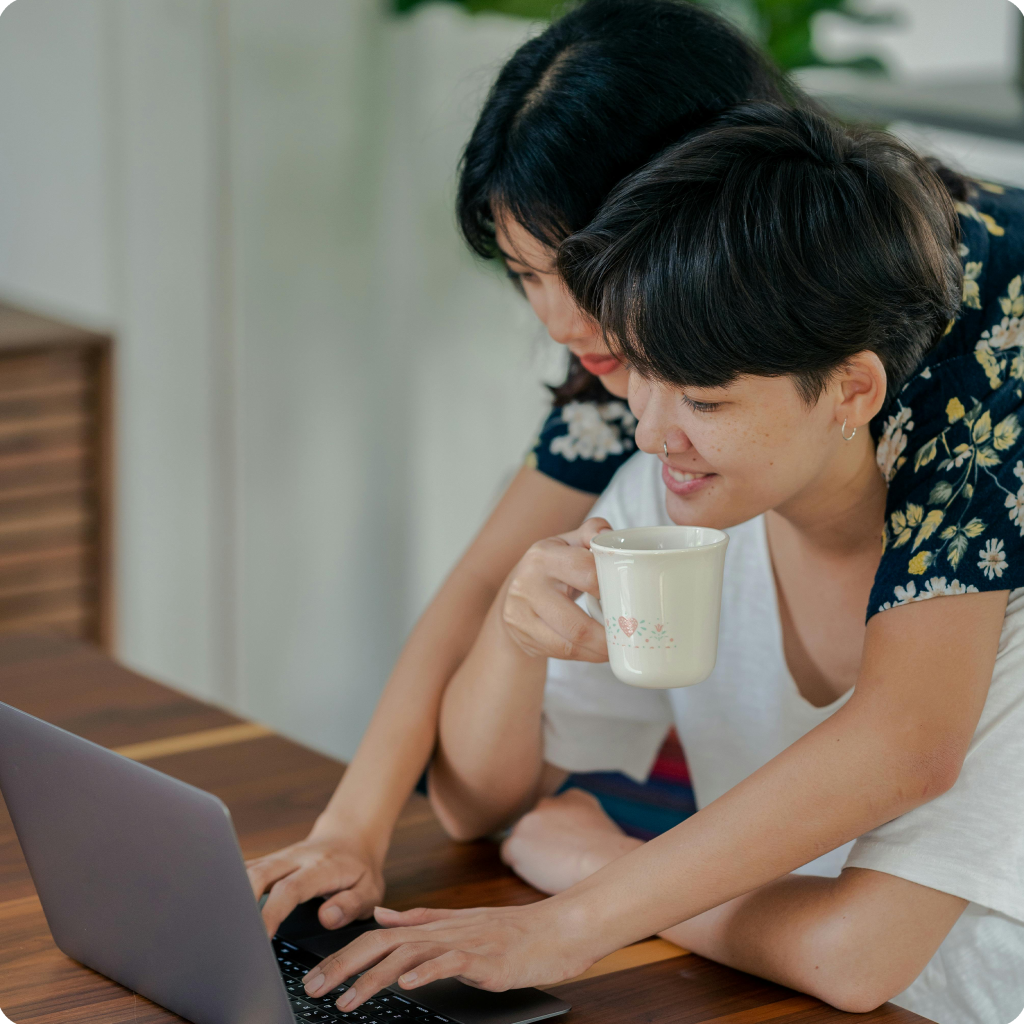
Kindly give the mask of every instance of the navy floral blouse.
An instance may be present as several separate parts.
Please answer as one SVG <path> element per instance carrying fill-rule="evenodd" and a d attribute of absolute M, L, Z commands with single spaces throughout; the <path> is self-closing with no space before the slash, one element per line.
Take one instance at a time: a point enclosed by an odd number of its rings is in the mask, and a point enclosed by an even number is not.
<path fill-rule="evenodd" d="M 892 607 L 937 596 L 1024 587 L 1024 251 L 1024 191 L 980 182 L 969 202 L 956 203 L 962 229 L 963 302 L 960 314 L 872 429 L 877 445 L 877 462 L 889 485 L 882 557 L 869 602 L 868 617 Z M 599 494 L 634 451 L 635 420 L 623 400 L 572 402 L 551 412 L 526 463 L 551 477 L 582 491 Z"/>
<path fill-rule="evenodd" d="M 878 464 L 889 485 L 882 555 L 867 614 L 936 596 L 991 590 L 1008 590 L 1024 586 L 1024 310 L 1024 191 L 980 182 L 971 201 L 956 203 L 962 229 L 961 256 L 965 270 L 962 309 L 943 339 L 930 352 L 875 428 Z"/>
<path fill-rule="evenodd" d="M 624 400 L 611 399 L 605 402 L 576 401 L 552 410 L 533 449 L 527 457 L 527 464 L 558 481 L 585 492 L 601 494 L 616 471 L 635 451 L 634 434 L 637 422 Z"/>

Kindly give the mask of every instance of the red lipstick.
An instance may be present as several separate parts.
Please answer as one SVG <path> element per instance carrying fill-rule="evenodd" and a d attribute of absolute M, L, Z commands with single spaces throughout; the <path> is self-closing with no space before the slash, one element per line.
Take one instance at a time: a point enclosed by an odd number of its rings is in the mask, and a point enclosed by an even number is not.
<path fill-rule="evenodd" d="M 622 365 L 616 357 L 610 355 L 606 356 L 589 355 L 579 357 L 580 362 L 587 371 L 596 376 L 600 376 L 607 375 L 613 372 Z"/>

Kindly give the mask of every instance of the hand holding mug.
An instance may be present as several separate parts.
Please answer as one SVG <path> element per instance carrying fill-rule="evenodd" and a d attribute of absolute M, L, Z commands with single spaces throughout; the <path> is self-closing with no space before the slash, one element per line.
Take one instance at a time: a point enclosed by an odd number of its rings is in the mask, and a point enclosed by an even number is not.
<path fill-rule="evenodd" d="M 594 558 L 589 549 L 591 541 L 597 534 L 612 529 L 604 518 L 588 519 L 578 530 L 535 543 L 527 552 L 510 575 L 505 593 L 503 620 L 510 637 L 527 655 L 599 663 L 609 660 L 604 626 L 589 616 L 575 603 L 582 592 L 598 596 L 598 583 Z"/>

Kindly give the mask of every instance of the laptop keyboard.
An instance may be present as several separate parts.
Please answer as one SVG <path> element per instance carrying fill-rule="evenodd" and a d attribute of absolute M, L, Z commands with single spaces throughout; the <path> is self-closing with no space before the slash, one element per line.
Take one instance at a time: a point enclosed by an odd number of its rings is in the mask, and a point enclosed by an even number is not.
<path fill-rule="evenodd" d="M 325 996 L 313 998 L 307 996 L 301 980 L 315 964 L 307 962 L 311 957 L 291 944 L 275 938 L 273 944 L 283 981 L 297 1022 L 325 1022 L 350 1022 L 354 1024 L 409 1024 L 420 1021 L 430 1024 L 457 1024 L 452 1020 L 409 999 L 384 990 L 352 1012 L 341 1012 L 335 1007 L 336 1000 L 349 986 L 341 985 Z"/>

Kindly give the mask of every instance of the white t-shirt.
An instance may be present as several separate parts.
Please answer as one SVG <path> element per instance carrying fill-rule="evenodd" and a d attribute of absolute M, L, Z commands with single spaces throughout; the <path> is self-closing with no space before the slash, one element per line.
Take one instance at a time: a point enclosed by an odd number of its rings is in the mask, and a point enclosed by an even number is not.
<path fill-rule="evenodd" d="M 917 980 L 893 1002 L 942 1024 L 1008 1024 L 1024 1010 L 1024 588 L 1011 592 L 990 691 L 958 781 L 948 792 L 801 868 L 802 872 L 835 877 L 844 866 L 875 869 L 972 901 Z M 849 693 L 824 708 L 813 707 L 801 695 L 785 664 L 775 586 L 762 516 L 727 531 L 731 537 L 725 565 L 718 659 L 713 675 L 696 686 L 666 691 L 629 687 L 617 681 L 607 665 L 550 660 L 545 700 L 545 758 L 551 763 L 572 771 L 618 770 L 645 780 L 668 728 L 675 723 L 686 755 L 698 808 L 704 806 L 740 782 L 844 705 Z M 605 517 L 614 528 L 669 524 L 658 458 L 639 452 L 621 467 L 590 514 Z"/>

